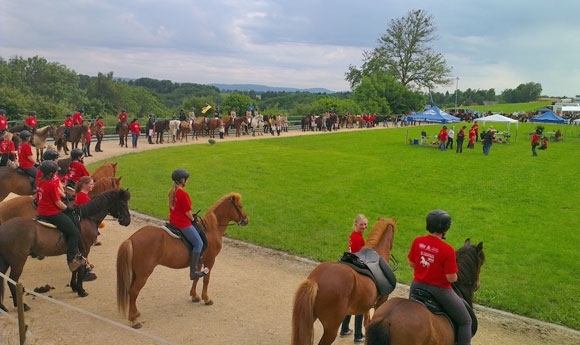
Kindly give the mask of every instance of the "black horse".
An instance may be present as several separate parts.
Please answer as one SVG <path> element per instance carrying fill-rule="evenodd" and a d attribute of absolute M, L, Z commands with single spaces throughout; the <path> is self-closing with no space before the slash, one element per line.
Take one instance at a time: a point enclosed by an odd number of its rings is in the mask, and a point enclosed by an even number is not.
<path fill-rule="evenodd" d="M 155 123 L 155 130 L 156 138 L 155 143 L 161 143 L 161 145 L 164 141 L 163 138 L 164 132 L 168 132 L 169 130 L 169 124 L 170 120 L 166 119 L 167 120 L 157 120 Z"/>

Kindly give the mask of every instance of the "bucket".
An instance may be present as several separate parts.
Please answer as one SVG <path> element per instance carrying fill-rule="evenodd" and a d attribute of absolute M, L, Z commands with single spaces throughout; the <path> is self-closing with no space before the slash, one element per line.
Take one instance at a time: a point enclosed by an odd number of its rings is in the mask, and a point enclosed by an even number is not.
<path fill-rule="evenodd" d="M 413 145 L 418 145 L 419 143 L 419 139 L 414 139 L 413 141 Z"/>

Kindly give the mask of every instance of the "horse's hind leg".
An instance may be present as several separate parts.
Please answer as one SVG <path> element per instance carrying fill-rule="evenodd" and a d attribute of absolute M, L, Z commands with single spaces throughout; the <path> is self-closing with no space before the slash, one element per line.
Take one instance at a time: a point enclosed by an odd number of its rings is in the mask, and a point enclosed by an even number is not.
<path fill-rule="evenodd" d="M 23 270 L 24 264 L 26 261 L 26 257 L 22 263 L 22 264 L 10 267 L 11 271 L 9 277 L 14 281 L 18 282 Z M 13 306 L 17 308 L 17 300 L 16 287 L 14 284 L 8 283 L 11 293 L 13 300 Z M 23 301 L 22 300 L 23 304 L 24 311 L 29 311 L 30 307 Z M 4 310 L 6 310 L 4 306 L 0 304 L 0 306 L 4 307 L 3 311 Z"/>
<path fill-rule="evenodd" d="M 140 312 L 138 310 L 136 306 L 136 301 L 140 291 L 146 283 L 148 277 L 151 273 L 145 277 L 142 277 L 136 274 L 133 279 L 134 279 L 129 290 L 129 305 L 128 320 L 130 321 L 133 328 L 138 329 L 142 327 L 141 323 L 136 320 L 140 316 Z"/>

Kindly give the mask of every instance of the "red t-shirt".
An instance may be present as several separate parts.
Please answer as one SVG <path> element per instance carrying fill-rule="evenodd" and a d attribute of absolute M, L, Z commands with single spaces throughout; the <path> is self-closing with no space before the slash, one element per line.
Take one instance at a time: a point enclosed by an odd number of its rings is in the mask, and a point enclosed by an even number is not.
<path fill-rule="evenodd" d="M 81 113 L 79 112 L 75 112 L 72 117 L 74 125 L 82 124 L 83 122 L 83 118 Z"/>
<path fill-rule="evenodd" d="M 68 117 L 66 118 L 65 118 L 64 122 L 64 126 L 67 127 L 72 127 L 74 126 L 74 122 L 72 118 Z"/>
<path fill-rule="evenodd" d="M 90 143 L 92 138 L 92 133 L 90 128 L 87 128 L 86 139 L 85 137 L 85 142 Z"/>
<path fill-rule="evenodd" d="M 118 120 L 119 122 L 123 122 L 123 120 L 127 120 L 128 115 L 125 113 L 120 113 L 118 116 Z"/>
<path fill-rule="evenodd" d="M 37 119 L 33 116 L 29 116 L 25 121 L 25 122 L 29 127 L 34 128 L 37 126 Z"/>
<path fill-rule="evenodd" d="M 7 128 L 7 120 L 5 116 L 0 116 L 0 131 L 5 131 Z"/>
<path fill-rule="evenodd" d="M 414 272 L 414 281 L 447 289 L 451 289 L 451 285 L 445 275 L 459 272 L 458 271 L 455 252 L 453 248 L 442 240 L 434 236 L 428 235 L 417 237 L 413 242 L 407 259 L 415 265 Z"/>
<path fill-rule="evenodd" d="M 74 202 L 75 205 L 82 205 L 90 201 L 90 198 L 87 193 L 81 191 L 77 193 L 76 194 Z"/>
<path fill-rule="evenodd" d="M 70 180 L 74 182 L 75 184 L 79 181 L 81 177 L 87 176 L 91 176 L 90 175 L 83 163 L 82 163 L 78 161 L 73 161 L 70 165 L 68 174 L 67 175 L 66 180 Z"/>
<path fill-rule="evenodd" d="M 448 137 L 448 134 L 446 130 L 444 129 L 442 129 L 439 133 L 439 140 L 442 141 L 446 141 Z"/>
<path fill-rule="evenodd" d="M 134 122 L 130 124 L 130 126 L 131 132 L 136 134 L 140 134 L 140 126 L 138 122 Z"/>
<path fill-rule="evenodd" d="M 11 140 L 2 140 L 4 141 L 0 142 L 0 154 L 9 154 L 12 152 L 16 151 L 16 149 L 13 141 Z"/>
<path fill-rule="evenodd" d="M 365 243 L 362 233 L 355 231 L 353 231 L 350 236 L 349 241 L 349 249 L 348 249 L 350 253 L 356 253 L 358 252 L 364 247 Z"/>
<path fill-rule="evenodd" d="M 59 201 L 61 198 L 59 192 L 57 183 L 53 180 L 47 180 L 41 179 L 37 184 L 37 192 L 36 197 L 38 202 L 37 213 L 42 216 L 52 216 L 63 211 L 56 206 L 56 201 Z"/>
<path fill-rule="evenodd" d="M 30 144 L 28 142 L 24 141 L 19 145 L 18 152 L 18 162 L 20 167 L 24 170 L 28 169 L 34 166 L 33 162 L 29 160 L 29 156 L 33 156 L 32 151 Z"/>
<path fill-rule="evenodd" d="M 193 210 L 191 200 L 188 194 L 182 189 L 180 188 L 176 190 L 174 200 L 174 206 L 170 207 L 169 222 L 173 225 L 179 228 L 185 228 L 191 226 L 191 220 L 186 216 L 186 212 Z"/>
<path fill-rule="evenodd" d="M 538 143 L 540 139 L 540 137 L 538 133 L 534 133 L 532 137 L 531 145 L 534 146 L 534 144 Z"/>
<path fill-rule="evenodd" d="M 105 124 L 104 124 L 103 120 L 99 119 L 100 120 L 96 120 L 95 123 L 96 124 L 100 126 L 100 127 L 104 129 L 105 128 Z"/>

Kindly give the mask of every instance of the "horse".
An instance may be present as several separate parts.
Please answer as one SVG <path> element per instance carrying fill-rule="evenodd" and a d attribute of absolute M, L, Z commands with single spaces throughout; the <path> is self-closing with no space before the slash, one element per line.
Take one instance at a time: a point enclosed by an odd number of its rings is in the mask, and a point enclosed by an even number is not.
<path fill-rule="evenodd" d="M 165 132 L 169 130 L 169 120 L 165 119 L 167 120 L 158 120 L 156 121 L 154 126 L 156 135 L 156 139 L 155 143 L 158 144 L 163 144 L 164 140 L 163 137 Z"/>
<path fill-rule="evenodd" d="M 0 224 L 2 224 L 13 218 L 22 217 L 29 219 L 34 218 L 37 214 L 36 208 L 33 204 L 35 197 L 32 195 L 20 195 L 22 196 L 17 196 L 11 199 L 0 202 Z M 91 199 L 109 190 L 120 189 L 121 176 L 120 178 L 113 177 L 105 177 L 95 182 L 93 190 L 88 193 L 88 194 Z"/>
<path fill-rule="evenodd" d="M 33 136 L 32 142 L 36 149 L 36 161 L 40 162 L 46 146 L 46 141 L 48 137 L 52 137 L 56 141 L 57 130 L 55 126 L 49 125 L 51 126 L 45 126 L 36 130 Z"/>
<path fill-rule="evenodd" d="M 263 136 L 262 128 L 264 123 L 264 119 L 262 114 L 258 114 L 253 117 L 249 123 L 249 126 L 252 130 L 252 136 L 255 136 L 257 131 L 258 135 Z"/>
<path fill-rule="evenodd" d="M 67 141 L 71 143 L 71 148 L 78 148 L 79 142 L 84 142 L 84 138 L 86 137 L 89 125 L 85 123 L 85 124 L 76 125 L 70 128 L 68 135 L 68 137 L 64 138 L 65 129 L 64 125 L 59 126 L 57 130 L 55 142 L 58 151 L 64 150 L 64 154 L 67 155 L 69 150 L 67 145 Z"/>
<path fill-rule="evenodd" d="M 455 339 L 453 327 L 446 316 L 433 314 L 421 303 L 404 298 L 392 298 L 375 310 L 373 317 L 366 330 L 367 344 L 374 345 L 382 344 L 401 345 L 416 344 L 451 345 L 455 344 Z M 479 276 L 481 267 L 485 260 L 482 241 L 474 247 L 468 238 L 462 247 L 456 251 L 457 265 L 459 269 L 457 282 L 452 284 L 454 291 L 460 295 L 471 307 L 474 293 L 479 287 Z"/>
<path fill-rule="evenodd" d="M 314 127 L 312 124 L 315 118 L 313 115 L 308 115 L 301 118 L 301 128 L 303 132 L 310 131 L 314 131 Z"/>
<path fill-rule="evenodd" d="M 369 309 L 377 306 L 384 302 L 388 296 L 380 296 L 373 279 L 365 275 L 359 274 L 351 267 L 339 262 L 325 262 L 318 265 L 300 285 L 297 290 L 294 299 L 292 321 L 292 339 L 291 344 L 296 345 L 312 344 L 314 339 L 313 324 L 318 319 L 322 324 L 324 331 L 318 345 L 329 345 L 335 340 L 340 326 L 346 315 L 356 315 L 365 314 L 365 323 L 369 318 Z M 396 227 L 396 219 L 379 218 L 369 234 L 365 247 L 373 249 L 387 262 L 390 258 Z"/>
<path fill-rule="evenodd" d="M 41 259 L 47 256 L 58 256 L 66 253 L 66 245 L 64 237 L 59 230 L 41 225 L 35 220 L 23 217 L 16 217 L 0 225 L 0 272 L 4 274 L 10 269 L 10 278 L 15 281 L 19 280 L 28 256 Z M 79 250 L 84 257 L 88 257 L 91 248 L 97 238 L 99 225 L 108 213 L 118 219 L 119 225 L 128 226 L 131 221 L 128 205 L 130 194 L 128 190 L 121 189 L 108 191 L 97 196 L 79 207 L 78 213 L 80 217 L 81 240 L 79 244 Z M 70 283 L 71 289 L 81 297 L 85 297 L 89 294 L 83 289 L 83 279 L 87 267 L 82 266 L 72 274 Z M 6 307 L 2 304 L 4 295 L 4 278 L 0 275 L 0 309 L 7 311 Z M 17 305 L 16 286 L 10 284 L 14 307 Z M 24 310 L 30 310 L 28 306 L 24 303 Z"/>
<path fill-rule="evenodd" d="M 119 142 L 119 146 L 127 148 L 128 146 L 128 136 L 130 131 L 128 123 L 126 118 L 123 118 L 119 124 L 118 128 Z"/>
<path fill-rule="evenodd" d="M 176 141 L 176 137 L 181 123 L 182 122 L 176 119 L 174 119 L 169 121 L 169 131 L 171 134 L 172 138 L 172 142 L 175 143 Z"/>
<path fill-rule="evenodd" d="M 4 200 L 5 197 L 12 192 L 19 195 L 31 195 L 33 194 L 31 182 L 31 178 L 26 174 L 18 169 L 14 169 L 7 166 L 3 167 L 0 167 L 0 200 Z"/>
<path fill-rule="evenodd" d="M 207 125 L 206 130 L 210 138 L 215 138 L 215 130 L 219 128 L 223 123 L 221 119 L 217 119 L 213 118 L 211 119 L 210 119 Z"/>
<path fill-rule="evenodd" d="M 191 130 L 191 126 L 190 122 L 187 120 L 185 121 L 181 121 L 178 129 L 176 138 L 182 142 L 185 137 L 186 143 L 188 140 L 188 135 Z"/>
<path fill-rule="evenodd" d="M 236 130 L 236 137 L 240 137 L 241 135 L 241 129 L 242 125 L 247 126 L 249 123 L 248 118 L 244 116 L 242 117 L 236 118 L 233 123 L 233 125 Z"/>
<path fill-rule="evenodd" d="M 101 179 L 107 177 L 114 177 L 116 174 L 118 163 L 116 162 L 105 162 L 93 172 L 92 177 L 95 182 L 96 182 Z"/>
<path fill-rule="evenodd" d="M 128 312 L 128 319 L 134 329 L 143 326 L 137 320 L 140 314 L 136 306 L 136 300 L 140 291 L 157 265 L 162 265 L 170 268 L 179 269 L 189 267 L 190 259 L 190 252 L 181 239 L 175 238 L 158 226 L 148 225 L 138 230 L 120 245 L 117 257 L 117 302 L 118 310 L 124 315 Z M 202 254 L 201 263 L 211 271 L 203 279 L 203 288 L 201 296 L 207 306 L 213 304 L 207 293 L 212 268 L 222 247 L 222 238 L 230 222 L 235 222 L 239 225 L 244 226 L 248 224 L 248 217 L 241 203 L 241 196 L 236 193 L 229 193 L 217 201 L 207 212 L 201 222 L 205 229 L 208 247 Z M 190 294 L 193 302 L 201 301 L 196 291 L 197 279 L 193 282 Z"/>
<path fill-rule="evenodd" d="M 224 127 L 225 132 L 224 133 L 229 136 L 229 130 L 233 123 L 233 120 L 231 116 L 229 115 L 227 115 L 223 117 L 222 116 L 221 120 Z"/>
<path fill-rule="evenodd" d="M 206 124 L 206 118 L 204 117 L 197 117 L 193 123 L 192 132 L 192 138 L 194 138 L 197 140 L 199 136 L 203 136 L 205 130 Z"/>

